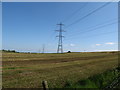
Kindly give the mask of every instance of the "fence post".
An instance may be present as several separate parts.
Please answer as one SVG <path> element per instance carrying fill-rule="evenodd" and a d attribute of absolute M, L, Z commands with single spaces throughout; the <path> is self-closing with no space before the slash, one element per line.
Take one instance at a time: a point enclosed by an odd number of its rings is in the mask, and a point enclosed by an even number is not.
<path fill-rule="evenodd" d="M 47 81 L 42 81 L 43 90 L 48 90 L 48 86 Z"/>

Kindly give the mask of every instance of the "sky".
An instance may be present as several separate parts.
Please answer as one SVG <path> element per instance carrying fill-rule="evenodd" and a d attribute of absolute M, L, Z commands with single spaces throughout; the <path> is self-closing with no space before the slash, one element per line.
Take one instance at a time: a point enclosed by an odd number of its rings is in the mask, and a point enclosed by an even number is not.
<path fill-rule="evenodd" d="M 0 2 L 0 13 L 1 11 L 0 18 L 0 51 L 2 48 L 2 4 Z M 1 54 L 0 53 L 0 55 L 1 55 Z"/>
<path fill-rule="evenodd" d="M 117 21 L 118 17 L 118 9 L 117 2 L 112 2 L 108 4 L 102 8 L 97 10 L 96 9 L 103 6 L 103 5 L 107 3 L 108 2 L 3 2 L 2 5 L 2 48 L 5 49 L 14 50 L 22 52 L 42 52 L 43 45 L 46 53 L 54 53 L 57 51 L 58 39 L 56 36 L 59 34 L 54 30 L 59 30 L 59 26 L 57 25 L 61 22 L 65 25 L 61 28 L 66 31 L 62 33 L 65 37 L 63 39 L 63 48 L 64 52 L 69 51 L 75 52 L 90 51 L 107 51 L 118 50 L 118 25 Z M 90 14 L 90 13 L 94 11 L 96 11 L 94 13 Z"/>

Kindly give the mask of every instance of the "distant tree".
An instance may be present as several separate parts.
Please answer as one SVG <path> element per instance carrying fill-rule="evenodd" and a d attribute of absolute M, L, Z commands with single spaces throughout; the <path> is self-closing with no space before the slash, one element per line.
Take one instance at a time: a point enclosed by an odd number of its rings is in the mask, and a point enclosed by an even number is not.
<path fill-rule="evenodd" d="M 14 50 L 7 50 L 3 49 L 2 51 L 7 52 L 15 52 L 13 53 L 17 52 Z"/>
<path fill-rule="evenodd" d="M 2 51 L 5 51 L 3 48 Z"/>
<path fill-rule="evenodd" d="M 69 53 L 71 53 L 71 51 L 66 52 Z"/>
<path fill-rule="evenodd" d="M 17 52 L 15 50 L 11 50 L 10 52 Z"/>
<path fill-rule="evenodd" d="M 7 50 L 7 52 L 12 52 L 9 50 Z"/>
<path fill-rule="evenodd" d="M 2 49 L 2 51 L 7 52 L 9 50 Z"/>

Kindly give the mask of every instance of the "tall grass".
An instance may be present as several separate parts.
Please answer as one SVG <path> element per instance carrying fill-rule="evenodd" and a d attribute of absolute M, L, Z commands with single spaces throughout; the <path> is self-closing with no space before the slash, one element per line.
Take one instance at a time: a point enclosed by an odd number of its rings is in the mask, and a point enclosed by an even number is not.
<path fill-rule="evenodd" d="M 101 88 L 101 89 L 106 87 L 108 85 L 112 83 L 112 81 L 120 75 L 120 67 L 115 69 L 114 69 L 106 71 L 106 72 L 99 74 L 95 75 L 84 80 L 81 80 L 76 83 L 72 83 L 72 81 L 66 81 L 66 85 L 63 87 L 68 88 Z"/>

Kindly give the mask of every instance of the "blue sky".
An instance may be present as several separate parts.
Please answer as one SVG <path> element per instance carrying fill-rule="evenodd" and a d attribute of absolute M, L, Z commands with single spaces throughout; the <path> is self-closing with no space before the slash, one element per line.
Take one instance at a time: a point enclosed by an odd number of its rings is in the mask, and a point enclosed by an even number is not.
<path fill-rule="evenodd" d="M 22 51 L 37 52 L 42 51 L 43 43 L 45 46 L 45 52 L 57 52 L 57 48 L 58 38 L 56 37 L 59 33 L 54 31 L 59 29 L 59 28 L 56 24 L 60 23 L 61 22 L 64 24 L 63 29 L 67 32 L 62 32 L 65 37 L 63 40 L 63 45 L 64 51 L 68 51 L 69 50 L 74 52 L 87 51 L 98 51 L 113 50 L 117 50 L 118 48 L 118 26 L 117 22 L 118 12 L 117 2 L 113 2 L 102 8 L 96 12 L 81 20 L 74 24 L 72 24 L 89 13 L 100 7 L 106 3 L 106 2 L 78 2 L 80 3 L 76 2 L 75 3 L 71 2 L 60 2 L 62 3 L 54 2 L 18 2 L 14 3 L 4 2 L 2 5 L 3 13 L 2 11 L 3 19 L 3 35 L 3 49 L 8 49 L 12 50 L 13 49 L 18 51 Z"/>

